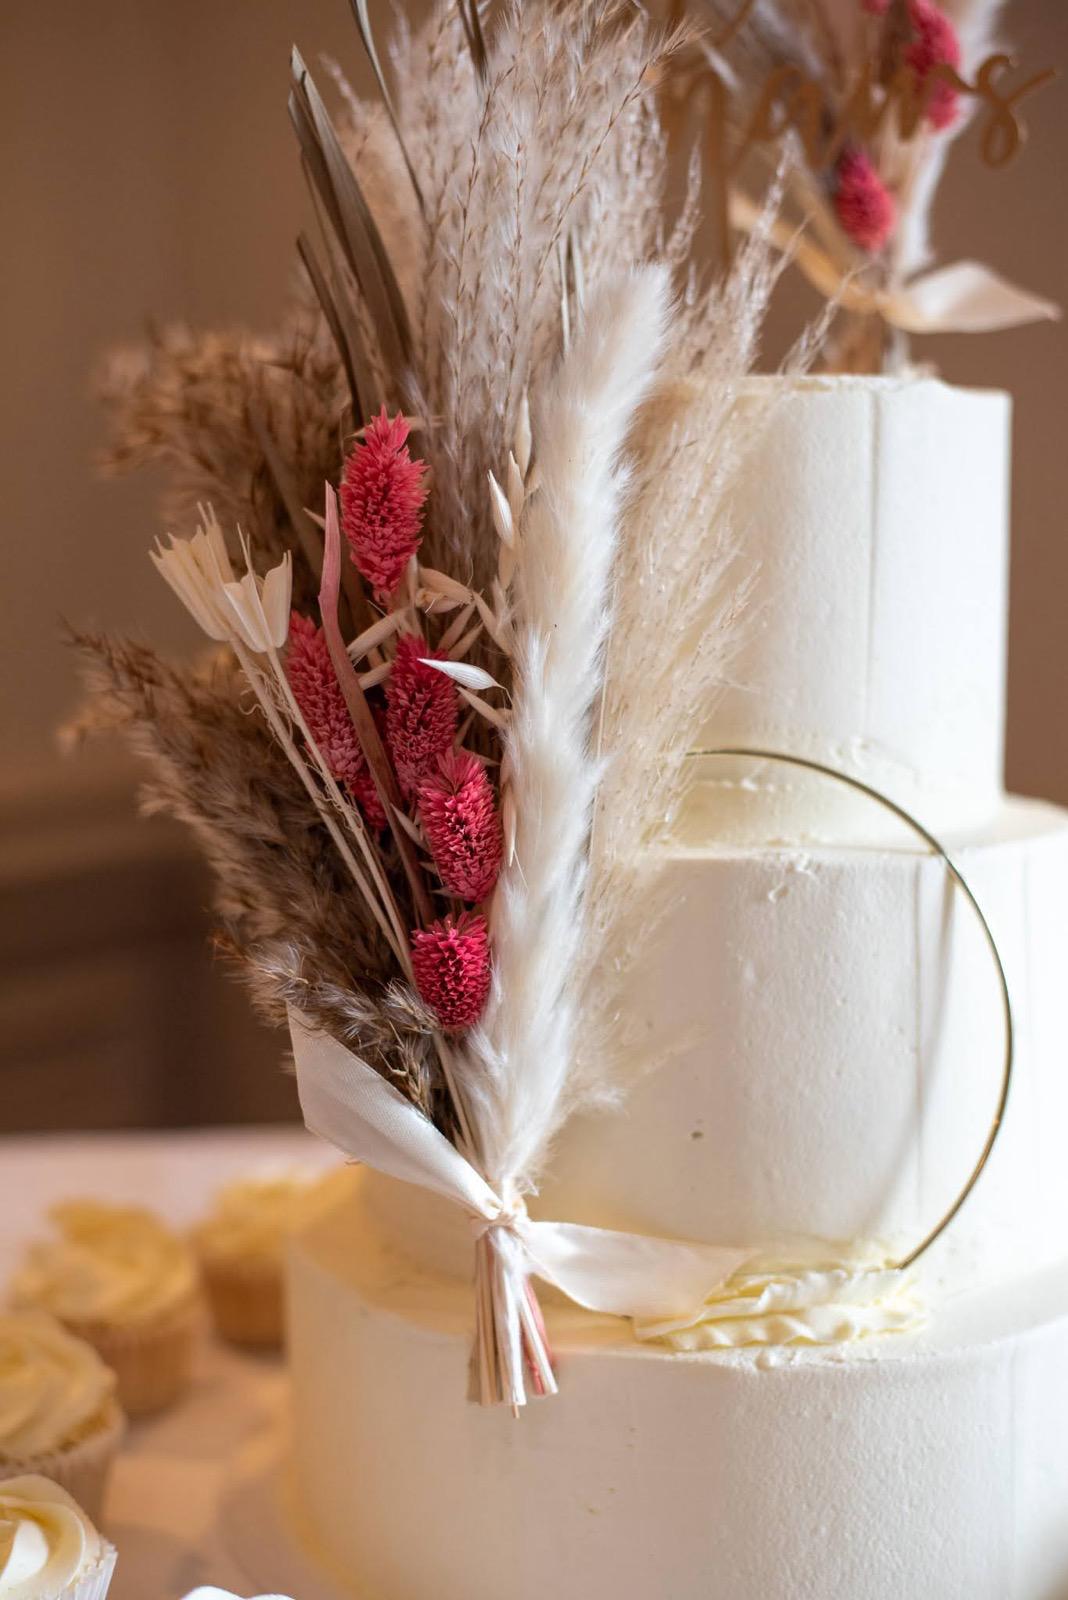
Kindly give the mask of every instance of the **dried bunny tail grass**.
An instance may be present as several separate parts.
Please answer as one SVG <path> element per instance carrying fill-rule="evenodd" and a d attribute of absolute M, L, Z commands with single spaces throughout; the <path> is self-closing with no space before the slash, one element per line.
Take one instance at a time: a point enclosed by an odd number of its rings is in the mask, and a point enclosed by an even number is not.
<path fill-rule="evenodd" d="M 621 454 L 636 412 L 648 390 L 664 338 L 668 296 L 665 272 L 648 269 L 602 284 L 590 298 L 588 316 L 554 378 L 536 397 L 534 436 L 539 485 L 522 519 L 517 551 L 515 684 L 502 779 L 515 805 L 515 853 L 502 872 L 492 904 L 493 987 L 481 1025 L 467 1040 L 461 1079 L 485 1172 L 506 1197 L 530 1188 L 569 1101 L 578 992 L 575 979 L 589 942 L 582 912 L 587 842 L 600 765 L 592 748 L 590 716 L 602 683 L 604 640 L 608 631 L 611 576 L 628 476 Z"/>
<path fill-rule="evenodd" d="M 511 6 L 488 38 L 486 73 L 478 80 L 471 67 L 455 8 L 447 5 L 396 56 L 399 120 L 424 195 L 427 221 L 426 282 L 414 325 L 422 413 L 431 420 L 426 449 L 434 476 L 437 517 L 426 542 L 429 565 L 467 568 L 456 575 L 482 586 L 495 568 L 497 547 L 484 491 L 487 473 L 507 458 L 523 393 L 546 379 L 562 349 L 562 260 L 573 232 L 592 237 L 586 289 L 623 260 L 644 260 L 655 245 L 658 207 L 665 170 L 655 114 L 639 112 L 677 43 L 677 35 L 658 36 L 629 8 L 587 0 L 577 6 Z"/>
<path fill-rule="evenodd" d="M 267 1021 L 285 1027 L 288 1008 L 296 1009 L 314 1026 L 331 1035 L 391 1081 L 434 1121 L 443 1113 L 440 1073 L 433 1041 L 436 1020 L 412 989 L 395 981 L 377 984 L 370 990 L 322 973 L 320 952 L 306 948 L 291 938 L 242 949 L 231 940 L 219 940 L 220 947 L 239 967 L 250 988 L 256 1008 Z"/>
<path fill-rule="evenodd" d="M 326 833 L 297 776 L 258 713 L 250 707 L 241 676 L 229 662 L 217 658 L 203 671 L 166 666 L 147 646 L 76 632 L 71 638 L 85 659 L 87 684 L 100 713 L 148 763 L 150 776 L 144 790 L 145 809 L 168 813 L 191 828 L 217 878 L 215 906 L 227 936 L 242 950 L 286 937 L 301 945 L 315 971 L 344 984 L 351 970 L 385 982 L 392 970 L 388 948 L 350 887 Z"/>
<path fill-rule="evenodd" d="M 729 513 L 729 490 L 767 415 L 754 396 L 738 407 L 739 389 L 755 358 L 762 317 L 780 266 L 768 242 L 769 214 L 744 247 L 725 283 L 688 308 L 664 367 L 663 379 L 637 422 L 634 500 L 624 520 L 615 578 L 616 599 L 600 719 L 601 754 L 605 762 L 591 837 L 586 939 L 576 977 L 579 1005 L 575 1095 L 593 1100 L 615 1098 L 636 1066 L 632 1044 L 619 1030 L 628 983 L 662 911 L 660 868 L 653 847 L 677 815 L 687 784 L 686 756 L 729 674 L 745 609 L 748 575 L 738 556 L 745 529 L 736 528 Z"/>
<path fill-rule="evenodd" d="M 102 458 L 105 470 L 119 474 L 147 464 L 161 464 L 169 475 L 165 512 L 171 526 L 183 527 L 195 521 L 198 504 L 211 503 L 222 525 L 244 529 L 255 552 L 271 564 L 296 544 L 295 593 L 298 604 L 315 597 L 317 577 L 302 558 L 288 514 L 265 454 L 260 429 L 264 429 L 293 476 L 295 494 L 301 505 L 318 505 L 324 478 L 336 478 L 340 469 L 344 380 L 339 360 L 317 310 L 298 302 L 279 338 L 266 342 L 242 333 L 194 334 L 178 326 L 161 331 L 140 347 L 121 350 L 112 356 L 103 373 L 99 390 L 111 417 L 112 441 Z"/>

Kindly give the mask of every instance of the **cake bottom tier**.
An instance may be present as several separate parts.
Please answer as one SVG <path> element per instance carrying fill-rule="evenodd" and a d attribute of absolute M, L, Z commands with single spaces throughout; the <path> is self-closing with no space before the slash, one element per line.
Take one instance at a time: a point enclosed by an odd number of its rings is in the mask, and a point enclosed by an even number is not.
<path fill-rule="evenodd" d="M 295 1487 L 320 1560 L 365 1600 L 1068 1600 L 1068 1265 L 947 1306 L 926 1333 L 831 1352 L 749 1351 L 684 1355 L 636 1345 L 624 1323 L 550 1306 L 550 1332 L 558 1358 L 560 1395 L 528 1406 L 520 1419 L 466 1401 L 471 1305 L 467 1286 L 422 1272 L 353 1229 L 342 1207 L 294 1246 L 290 1267 Z"/>

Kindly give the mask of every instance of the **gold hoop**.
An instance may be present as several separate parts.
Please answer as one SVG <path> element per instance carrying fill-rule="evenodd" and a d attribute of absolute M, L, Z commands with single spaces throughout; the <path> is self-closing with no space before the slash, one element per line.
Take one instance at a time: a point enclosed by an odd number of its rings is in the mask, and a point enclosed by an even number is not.
<path fill-rule="evenodd" d="M 992 1121 L 976 1164 L 948 1210 L 920 1243 L 894 1264 L 898 1271 L 914 1265 L 951 1225 L 976 1186 L 991 1156 L 1003 1124 L 1013 1077 L 1015 1050 L 1015 1035 L 1011 997 L 1002 957 L 986 917 L 971 887 L 941 842 L 899 803 L 861 780 L 837 769 L 807 758 L 772 750 L 724 747 L 689 751 L 689 758 L 729 757 L 771 761 L 803 768 L 841 783 L 873 800 L 911 829 L 944 864 L 951 879 L 962 893 L 978 921 L 995 968 L 1002 1004 L 1005 1041 L 1000 1090 Z"/>

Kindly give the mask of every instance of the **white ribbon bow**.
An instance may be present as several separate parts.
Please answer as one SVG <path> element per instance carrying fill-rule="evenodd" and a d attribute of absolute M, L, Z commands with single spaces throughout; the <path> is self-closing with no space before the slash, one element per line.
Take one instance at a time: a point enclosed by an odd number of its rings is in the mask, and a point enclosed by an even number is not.
<path fill-rule="evenodd" d="M 336 1040 L 312 1028 L 293 1010 L 289 1016 L 301 1108 L 307 1127 L 349 1156 L 385 1174 L 433 1192 L 463 1208 L 495 1255 L 499 1275 L 493 1289 L 503 1297 L 496 1309 L 503 1322 L 507 1396 L 513 1406 L 524 1404 L 523 1347 L 549 1393 L 556 1389 L 546 1353 L 539 1352 L 540 1326 L 533 1309 L 526 1279 L 532 1272 L 561 1291 L 572 1301 L 592 1311 L 645 1320 L 697 1320 L 704 1304 L 750 1257 L 750 1251 L 638 1235 L 529 1217 L 522 1204 L 507 1206 L 470 1162 L 389 1082 Z"/>
<path fill-rule="evenodd" d="M 679 1349 L 711 1349 L 747 1345 L 834 1344 L 914 1329 L 924 1322 L 924 1308 L 912 1275 L 888 1264 L 885 1246 L 857 1241 L 840 1254 L 818 1240 L 794 1241 L 789 1261 L 752 1249 L 703 1245 L 529 1217 L 521 1201 L 506 1203 L 467 1159 L 392 1084 L 338 1042 L 289 1013 L 300 1100 L 307 1127 L 347 1155 L 393 1177 L 434 1192 L 464 1209 L 476 1235 L 476 1363 L 483 1403 L 505 1399 L 515 1408 L 525 1403 L 524 1362 L 529 1363 L 537 1393 L 557 1392 L 539 1310 L 528 1280 L 536 1274 L 586 1310 L 630 1318 L 637 1338 L 665 1341 Z"/>

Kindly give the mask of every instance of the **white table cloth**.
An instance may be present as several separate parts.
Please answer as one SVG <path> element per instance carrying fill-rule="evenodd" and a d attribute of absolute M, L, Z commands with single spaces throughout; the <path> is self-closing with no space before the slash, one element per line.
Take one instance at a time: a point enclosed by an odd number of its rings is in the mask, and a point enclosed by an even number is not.
<path fill-rule="evenodd" d="M 336 1600 L 336 1594 L 304 1559 L 278 1506 L 287 1391 L 283 1362 L 275 1357 L 246 1356 L 213 1341 L 204 1342 L 192 1390 L 171 1411 L 131 1426 L 112 1478 L 106 1511 L 106 1531 L 120 1551 L 109 1600 L 177 1600 L 199 1584 L 213 1583 L 243 1596 L 278 1591 L 297 1600 Z M 298 1127 L 157 1133 L 0 1137 L 0 1286 L 7 1280 L 28 1239 L 41 1232 L 50 1204 L 77 1196 L 147 1204 L 176 1226 L 186 1227 L 204 1213 L 215 1190 L 228 1179 L 282 1163 L 336 1164 L 337 1155 Z"/>

